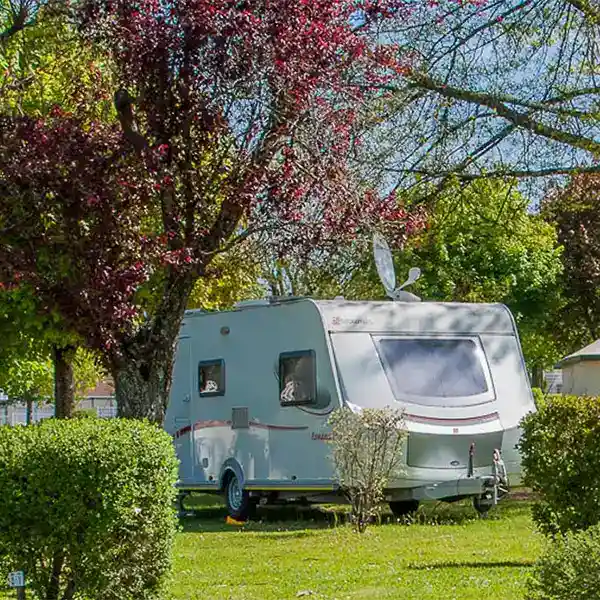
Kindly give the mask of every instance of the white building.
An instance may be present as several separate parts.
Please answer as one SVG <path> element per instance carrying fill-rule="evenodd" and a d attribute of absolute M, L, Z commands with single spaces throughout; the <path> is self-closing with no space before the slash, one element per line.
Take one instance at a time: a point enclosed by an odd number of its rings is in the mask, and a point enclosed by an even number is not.
<path fill-rule="evenodd" d="M 564 358 L 558 365 L 562 370 L 563 375 L 562 380 L 562 392 L 566 394 L 579 395 L 600 396 L 600 340 L 596 340 L 595 342 Z"/>
<path fill-rule="evenodd" d="M 114 387 L 111 381 L 102 381 L 94 389 L 89 390 L 85 398 L 78 403 L 77 410 L 88 410 L 92 409 L 96 411 L 99 417 L 108 418 L 115 417 L 117 412 L 116 403 L 114 396 Z M 25 424 L 27 411 L 25 404 L 8 404 L 8 398 L 4 395 L 0 393 L 0 425 L 5 424 L 15 425 L 20 424 Z M 54 405 L 39 405 L 33 404 L 32 421 L 36 422 L 42 419 L 54 416 Z"/>

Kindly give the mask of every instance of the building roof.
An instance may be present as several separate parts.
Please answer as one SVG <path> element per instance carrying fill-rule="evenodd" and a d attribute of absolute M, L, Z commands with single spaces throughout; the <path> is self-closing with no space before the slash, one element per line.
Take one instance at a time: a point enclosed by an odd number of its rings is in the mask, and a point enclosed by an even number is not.
<path fill-rule="evenodd" d="M 563 367 L 572 364 L 583 361 L 600 361 L 600 338 L 589 345 L 566 357 L 561 360 L 558 364 L 559 367 Z"/>
<path fill-rule="evenodd" d="M 106 398 L 113 397 L 115 392 L 114 389 L 114 383 L 109 379 L 102 381 L 98 382 L 95 388 L 88 390 L 86 394 L 86 398 Z"/>

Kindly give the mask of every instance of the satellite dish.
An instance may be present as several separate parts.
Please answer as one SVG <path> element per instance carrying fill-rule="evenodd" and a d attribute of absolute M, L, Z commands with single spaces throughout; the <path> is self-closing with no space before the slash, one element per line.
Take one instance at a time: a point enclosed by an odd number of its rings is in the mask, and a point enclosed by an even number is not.
<path fill-rule="evenodd" d="M 380 233 L 375 233 L 373 239 L 373 246 L 374 258 L 378 274 L 388 297 L 394 300 L 409 301 L 420 301 L 419 297 L 408 292 L 402 291 L 404 287 L 413 284 L 421 275 L 421 271 L 418 267 L 414 267 L 409 270 L 408 278 L 400 287 L 396 288 L 396 279 L 391 251 L 387 242 Z"/>
<path fill-rule="evenodd" d="M 379 233 L 375 233 L 373 240 L 373 246 L 374 258 L 377 271 L 384 288 L 388 296 L 393 298 L 396 284 L 396 279 L 391 251 L 385 239 Z"/>
<path fill-rule="evenodd" d="M 415 282 L 421 276 L 421 272 L 420 268 L 416 267 L 414 267 L 409 270 L 409 275 L 407 280 L 399 287 L 397 291 L 401 290 L 405 287 Z"/>

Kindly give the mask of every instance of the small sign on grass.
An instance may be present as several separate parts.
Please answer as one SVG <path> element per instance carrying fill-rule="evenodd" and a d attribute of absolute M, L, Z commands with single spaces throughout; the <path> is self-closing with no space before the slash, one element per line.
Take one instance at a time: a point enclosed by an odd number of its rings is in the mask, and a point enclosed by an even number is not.
<path fill-rule="evenodd" d="M 23 571 L 10 572 L 8 578 L 8 583 L 9 587 L 14 588 L 25 587 L 25 579 Z"/>
<path fill-rule="evenodd" d="M 17 595 L 17 600 L 25 600 L 26 595 L 25 592 L 25 577 L 23 571 L 16 571 L 14 572 L 10 572 L 8 576 L 8 583 L 9 587 L 16 589 Z"/>

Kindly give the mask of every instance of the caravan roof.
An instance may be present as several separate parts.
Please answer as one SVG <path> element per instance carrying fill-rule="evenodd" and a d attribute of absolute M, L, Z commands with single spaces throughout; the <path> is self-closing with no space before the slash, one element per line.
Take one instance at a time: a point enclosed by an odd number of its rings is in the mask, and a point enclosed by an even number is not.
<path fill-rule="evenodd" d="M 329 331 L 358 331 L 379 332 L 400 331 L 410 333 L 449 333 L 514 334 L 514 323 L 511 315 L 506 307 L 500 304 L 479 304 L 420 302 L 359 302 L 337 301 L 316 301 Z"/>
<path fill-rule="evenodd" d="M 348 301 L 343 299 L 327 300 L 289 297 L 269 299 L 240 303 L 231 312 L 262 310 L 278 307 L 310 303 L 319 311 L 326 330 L 333 332 L 354 331 L 377 333 L 393 332 L 420 333 L 462 333 L 511 335 L 515 333 L 515 324 L 510 311 L 502 304 L 422 302 L 380 301 Z M 197 310 L 188 310 L 185 316 L 204 317 L 215 313 Z"/>

